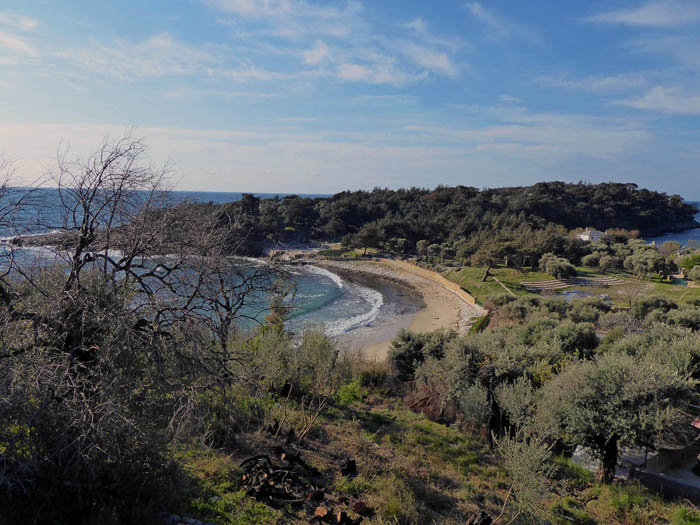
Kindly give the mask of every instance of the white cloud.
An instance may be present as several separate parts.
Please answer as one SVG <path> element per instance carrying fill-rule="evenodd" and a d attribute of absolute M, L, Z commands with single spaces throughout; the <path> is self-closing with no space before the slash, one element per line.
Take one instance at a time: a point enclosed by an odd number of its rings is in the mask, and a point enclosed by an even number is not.
<path fill-rule="evenodd" d="M 328 46 L 321 40 L 317 40 L 314 47 L 304 52 L 304 59 L 307 64 L 312 65 L 316 65 L 320 63 L 329 56 L 330 50 Z"/>
<path fill-rule="evenodd" d="M 220 60 L 213 52 L 177 41 L 166 33 L 161 33 L 138 43 L 133 43 L 119 39 L 109 46 L 93 40 L 90 46 L 81 49 L 56 53 L 56 57 L 68 60 L 87 70 L 104 76 L 127 80 L 138 78 L 207 74 L 219 65 Z"/>
<path fill-rule="evenodd" d="M 554 76 L 549 75 L 540 77 L 536 79 L 542 85 L 601 94 L 606 94 L 623 92 L 641 88 L 646 86 L 648 82 L 644 75 L 640 74 L 624 74 L 605 76 L 592 76 L 581 78 L 572 78 L 565 74 Z"/>
<path fill-rule="evenodd" d="M 431 49 L 408 42 L 404 42 L 398 45 L 400 51 L 413 62 L 419 66 L 427 69 L 432 72 L 447 76 L 453 77 L 457 75 L 458 69 L 452 62 L 447 53 Z"/>
<path fill-rule="evenodd" d="M 651 139 L 651 134 L 642 124 L 628 120 L 570 114 L 531 113 L 523 108 L 506 106 L 493 108 L 482 108 L 482 113 L 490 113 L 499 123 L 481 127 L 459 128 L 439 126 L 408 126 L 404 129 L 419 138 L 433 142 L 448 142 L 473 145 L 476 150 L 502 154 L 511 157 L 520 157 L 545 166 L 579 157 L 612 161 Z"/>
<path fill-rule="evenodd" d="M 6 33 L 0 32 L 0 47 L 3 47 L 11 51 L 30 56 L 36 56 L 36 50 L 28 43 L 24 40 Z"/>
<path fill-rule="evenodd" d="M 181 89 L 179 90 L 168 90 L 163 93 L 163 96 L 170 99 L 182 99 L 206 97 L 216 97 L 225 99 L 242 98 L 252 98 L 250 99 L 260 98 L 264 99 L 269 98 L 275 98 L 280 95 L 276 93 L 270 93 L 258 91 L 237 91 L 227 90 L 205 89 Z"/>
<path fill-rule="evenodd" d="M 374 63 L 367 65 L 352 63 L 341 63 L 337 70 L 337 77 L 341 80 L 351 82 L 361 82 L 373 84 L 383 84 L 402 85 L 416 80 L 423 77 L 421 75 L 413 76 L 397 69 L 389 63 Z"/>
<path fill-rule="evenodd" d="M 498 99 L 500 103 L 505 104 L 517 104 L 521 102 L 521 99 L 520 99 L 509 94 L 501 94 Z"/>
<path fill-rule="evenodd" d="M 479 2 L 468 2 L 466 6 L 471 15 L 485 25 L 489 36 L 495 40 L 506 40 L 515 37 L 521 38 L 532 41 L 539 41 L 539 36 L 535 30 L 523 24 L 511 20 L 492 10 L 484 8 Z"/>
<path fill-rule="evenodd" d="M 688 93 L 682 90 L 660 86 L 656 86 L 642 96 L 623 100 L 616 100 L 616 104 L 637 109 L 661 112 L 667 114 L 690 115 L 700 115 L 700 95 Z"/>
<path fill-rule="evenodd" d="M 597 23 L 618 24 L 641 27 L 666 28 L 684 25 L 695 22 L 700 21 L 700 4 L 696 1 L 691 2 L 676 0 L 652 0 L 640 6 L 604 12 L 584 18 L 584 20 Z"/>
<path fill-rule="evenodd" d="M 667 57 L 671 58 L 678 66 L 694 70 L 700 70 L 700 38 L 680 35 L 674 35 L 672 36 L 650 37 L 640 38 L 628 43 L 628 47 L 635 51 L 646 54 Z"/>
<path fill-rule="evenodd" d="M 40 22 L 36 19 L 21 15 L 0 11 L 0 25 L 5 25 L 21 31 L 33 31 L 39 26 Z"/>
<path fill-rule="evenodd" d="M 297 57 L 298 62 L 289 61 L 285 66 L 289 78 L 307 79 L 313 77 L 360 83 L 402 85 L 425 78 L 428 72 L 438 75 L 455 77 L 460 71 L 452 55 L 467 44 L 463 40 L 435 35 L 430 32 L 426 23 L 420 18 L 394 26 L 403 34 L 390 37 L 377 29 L 375 20 L 366 14 L 362 5 L 357 2 L 321 6 L 302 0 L 199 0 L 212 7 L 235 16 L 220 22 L 230 27 L 233 34 L 246 48 L 259 56 L 272 55 Z"/>
<path fill-rule="evenodd" d="M 353 1 L 347 2 L 344 9 L 311 4 L 302 0 L 200 0 L 205 4 L 224 12 L 252 18 L 277 17 L 306 17 L 320 19 L 331 19 L 361 12 L 363 8 L 361 4 Z"/>
<path fill-rule="evenodd" d="M 288 79 L 289 75 L 252 66 L 247 66 L 236 69 L 222 68 L 211 68 L 207 69 L 207 75 L 211 77 L 218 77 L 233 80 L 238 82 L 273 81 Z"/>

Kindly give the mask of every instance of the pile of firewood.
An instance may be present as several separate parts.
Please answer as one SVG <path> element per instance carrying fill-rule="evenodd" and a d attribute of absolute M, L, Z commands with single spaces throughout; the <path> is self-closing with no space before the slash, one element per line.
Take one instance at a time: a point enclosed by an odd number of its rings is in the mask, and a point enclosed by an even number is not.
<path fill-rule="evenodd" d="M 336 525 L 356 525 L 362 522 L 361 516 L 352 520 L 344 510 L 334 511 L 330 504 L 335 499 L 326 494 L 322 485 L 320 472 L 303 460 L 299 452 L 278 446 L 274 450 L 274 454 L 259 454 L 245 460 L 240 464 L 243 471 L 243 487 L 248 495 L 272 507 L 280 508 L 289 505 L 296 507 L 305 507 L 312 516 L 311 523 L 328 523 Z M 354 459 L 346 459 L 337 467 L 342 476 L 351 476 L 358 470 Z M 349 507 L 359 514 L 366 514 L 371 511 L 364 502 L 356 501 Z M 349 498 L 341 498 L 337 503 L 350 504 Z"/>
<path fill-rule="evenodd" d="M 309 513 L 314 513 L 310 523 L 325 523 L 339 525 L 355 525 L 362 522 L 362 516 L 352 520 L 344 510 L 335 511 L 328 506 L 332 499 L 328 500 L 320 479 L 320 472 L 315 468 L 304 461 L 298 451 L 288 450 L 278 446 L 274 450 L 275 455 L 260 454 L 249 458 L 241 462 L 243 487 L 249 496 L 276 508 L 280 508 L 289 505 L 296 507 L 306 507 Z M 339 468 L 341 474 L 346 476 L 354 474 L 356 470 L 355 461 L 351 459 L 343 462 Z M 364 513 L 369 510 L 363 502 L 355 502 L 351 507 L 355 512 Z M 348 503 L 347 498 L 342 498 Z"/>
<path fill-rule="evenodd" d="M 275 507 L 280 507 L 288 504 L 295 505 L 301 505 L 317 495 L 319 488 L 308 481 L 307 476 L 318 476 L 318 471 L 303 461 L 298 452 L 287 452 L 277 446 L 278 458 L 278 464 L 274 464 L 270 457 L 264 454 L 254 456 L 243 461 L 241 465 L 244 471 L 242 479 L 244 488 L 249 496 Z"/>

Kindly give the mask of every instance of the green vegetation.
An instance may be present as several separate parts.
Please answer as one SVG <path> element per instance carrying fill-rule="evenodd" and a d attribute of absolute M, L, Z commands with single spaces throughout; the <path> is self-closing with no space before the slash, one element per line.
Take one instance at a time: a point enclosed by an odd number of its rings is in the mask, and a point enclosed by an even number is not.
<path fill-rule="evenodd" d="M 634 483 L 611 483 L 620 447 L 682 448 L 693 438 L 700 377 L 700 304 L 691 288 L 662 296 L 650 294 L 676 264 L 678 245 L 655 250 L 620 230 L 598 246 L 586 246 L 568 235 L 575 208 L 590 224 L 628 226 L 623 211 L 652 229 L 658 219 L 682 222 L 692 210 L 677 199 L 623 185 L 537 185 L 531 188 L 478 191 L 469 188 L 346 193 L 328 200 L 290 199 L 260 201 L 249 195 L 233 207 L 242 212 L 240 223 L 215 206 L 163 207 L 160 175 L 142 164 L 143 144 L 127 139 L 106 145 L 88 161 L 58 166 L 56 183 L 61 193 L 63 265 L 37 265 L 22 260 L 11 243 L 3 253 L 0 289 L 0 523 L 158 523 L 165 512 L 223 524 L 307 523 L 319 504 L 371 524 L 464 523 L 482 511 L 501 523 L 698 523 L 698 508 L 654 495 Z M 397 253 L 418 252 L 427 264 L 470 260 L 487 268 L 467 266 L 446 274 L 488 304 L 492 311 L 466 336 L 447 329 L 418 335 L 403 330 L 392 343 L 388 363 L 375 363 L 345 353 L 317 326 L 293 335 L 284 328 L 286 284 L 277 272 L 228 256 L 238 247 L 245 248 L 253 219 L 260 233 L 294 235 L 300 240 L 342 234 L 356 256 L 387 247 Z M 565 277 L 582 256 L 587 267 L 575 269 L 582 276 L 621 274 L 634 284 L 613 286 L 629 311 L 616 311 L 599 297 L 572 302 L 527 293 L 523 281 L 551 279 L 549 274 L 521 269 L 541 260 L 543 271 Z M 601 465 L 597 477 L 570 462 L 573 447 L 588 446 Z M 250 329 L 244 304 L 269 310 L 264 324 Z M 22 202 L 0 212 L 0 220 L 12 221 Z M 258 478 L 257 461 L 268 469 Z"/>
<path fill-rule="evenodd" d="M 603 230 L 626 229 L 646 234 L 695 227 L 693 216 L 697 211 L 680 198 L 638 188 L 632 184 L 568 184 L 560 182 L 546 182 L 531 186 L 482 190 L 469 187 L 439 187 L 433 190 L 415 188 L 396 191 L 381 189 L 371 191 L 343 192 L 326 199 L 313 199 L 294 196 L 262 200 L 247 194 L 241 201 L 225 205 L 199 205 L 204 212 L 212 211 L 237 218 L 238 236 L 247 239 L 237 248 L 246 254 L 259 254 L 266 240 L 300 242 L 313 239 L 329 242 L 342 241 L 346 247 L 359 249 L 361 253 L 370 247 L 402 255 L 413 254 L 435 258 L 469 260 L 477 266 L 508 259 L 508 266 L 534 266 L 545 253 L 551 253 L 575 263 L 587 253 L 584 242 L 568 237 L 568 230 L 590 226 Z"/>

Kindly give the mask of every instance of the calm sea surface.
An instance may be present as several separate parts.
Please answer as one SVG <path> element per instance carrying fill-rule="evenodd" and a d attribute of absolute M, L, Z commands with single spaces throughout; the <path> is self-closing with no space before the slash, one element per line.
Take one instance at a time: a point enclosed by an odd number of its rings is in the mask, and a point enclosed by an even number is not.
<path fill-rule="evenodd" d="M 647 238 L 648 241 L 655 241 L 657 245 L 667 241 L 676 241 L 685 246 L 690 246 L 696 248 L 700 248 L 700 228 L 693 229 L 687 230 L 677 233 L 670 233 L 655 237 Z M 690 203 L 695 205 L 700 209 L 700 202 L 695 202 L 689 201 Z M 696 220 L 700 221 L 700 212 L 696 216 Z"/>

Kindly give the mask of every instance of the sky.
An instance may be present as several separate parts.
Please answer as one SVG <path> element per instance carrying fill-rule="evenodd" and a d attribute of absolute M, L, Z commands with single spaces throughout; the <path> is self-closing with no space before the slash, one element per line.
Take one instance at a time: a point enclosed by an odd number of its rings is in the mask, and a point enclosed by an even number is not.
<path fill-rule="evenodd" d="M 359 189 L 467 185 L 479 188 L 530 184 L 546 180 L 595 183 L 618 180 L 700 201 L 700 0 L 511 1 L 426 0 L 125 0 L 106 2 L 90 0 L 3 0 L 0 4 L 0 154 L 18 181 L 31 182 L 51 169 L 59 152 L 83 158 L 106 138 L 131 133 L 146 140 L 152 165 L 167 164 L 178 190 L 325 193 Z"/>

